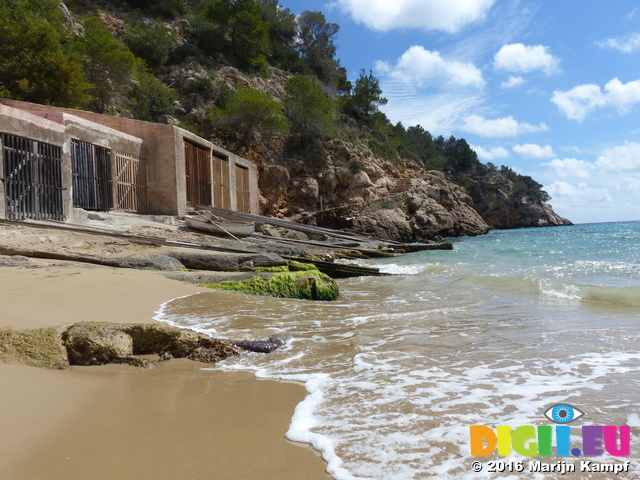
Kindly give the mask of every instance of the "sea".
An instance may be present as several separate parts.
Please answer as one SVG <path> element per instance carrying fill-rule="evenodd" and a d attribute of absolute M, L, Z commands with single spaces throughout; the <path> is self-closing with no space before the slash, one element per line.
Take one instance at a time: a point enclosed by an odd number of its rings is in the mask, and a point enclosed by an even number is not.
<path fill-rule="evenodd" d="M 336 479 L 583 479 L 640 478 L 640 221 L 545 228 L 493 231 L 484 236 L 452 239 L 453 251 L 429 251 L 360 262 L 394 275 L 340 280 L 341 298 L 330 303 L 244 295 L 240 293 L 212 291 L 172 300 L 159 309 L 158 320 L 230 339 L 262 339 L 276 334 L 286 340 L 286 346 L 270 354 L 246 353 L 220 363 L 216 369 L 253 371 L 257 377 L 303 383 L 308 395 L 295 409 L 286 437 L 292 441 L 308 443 L 327 461 L 327 472 Z M 521 444 L 535 449 L 517 453 L 502 429 L 501 448 L 474 457 L 470 452 L 472 425 L 482 425 L 497 433 L 497 427 L 552 425 L 552 451 L 540 454 L 534 441 Z M 600 443 L 601 455 L 575 456 L 583 446 L 582 426 L 629 426 L 630 453 L 613 455 Z M 558 455 L 556 424 L 544 414 L 557 405 L 573 407 L 576 418 L 569 426 L 572 454 Z M 625 460 L 631 463 L 621 473 L 598 473 L 594 468 L 623 468 Z M 623 445 L 622 428 L 617 429 L 619 447 Z M 489 450 L 492 441 L 489 436 L 481 444 Z M 270 398 L 263 399 L 268 413 Z"/>

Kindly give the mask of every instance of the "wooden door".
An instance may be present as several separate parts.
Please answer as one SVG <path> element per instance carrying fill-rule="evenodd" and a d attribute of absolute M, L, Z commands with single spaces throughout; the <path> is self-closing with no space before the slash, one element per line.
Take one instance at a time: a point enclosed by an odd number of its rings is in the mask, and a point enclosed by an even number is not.
<path fill-rule="evenodd" d="M 212 206 L 212 190 L 211 167 L 210 150 L 200 147 L 185 140 L 184 144 L 185 148 L 186 186 L 187 202 L 193 206 L 201 205 L 208 206 Z"/>
<path fill-rule="evenodd" d="M 236 189 L 237 207 L 237 211 L 245 213 L 251 213 L 249 179 L 249 169 L 245 167 L 236 164 Z"/>

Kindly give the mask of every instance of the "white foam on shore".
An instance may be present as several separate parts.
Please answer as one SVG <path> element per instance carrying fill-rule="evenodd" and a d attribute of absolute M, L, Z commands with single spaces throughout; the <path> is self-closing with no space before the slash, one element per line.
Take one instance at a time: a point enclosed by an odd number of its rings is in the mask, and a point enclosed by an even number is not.
<path fill-rule="evenodd" d="M 206 321 L 203 322 L 201 318 L 196 316 L 187 317 L 183 316 L 180 318 L 182 323 L 178 323 L 172 320 L 171 316 L 167 314 L 169 307 L 172 303 L 180 300 L 201 294 L 202 291 L 174 298 L 163 303 L 159 307 L 154 313 L 153 320 L 163 323 L 173 327 L 192 330 L 204 334 L 211 336 L 215 336 L 220 339 L 227 339 L 223 336 L 214 328 L 212 328 L 210 322 Z"/>
<path fill-rule="evenodd" d="M 322 457 L 327 463 L 327 472 L 336 478 L 343 480 L 351 480 L 364 477 L 355 477 L 346 469 L 342 467 L 343 461 L 335 452 L 336 444 L 327 436 L 314 432 L 314 429 L 321 425 L 321 420 L 314 414 L 324 400 L 324 390 L 331 381 L 331 376 L 321 373 L 309 375 L 305 385 L 308 394 L 305 399 L 296 406 L 286 437 L 289 440 L 308 444 L 321 453 Z"/>

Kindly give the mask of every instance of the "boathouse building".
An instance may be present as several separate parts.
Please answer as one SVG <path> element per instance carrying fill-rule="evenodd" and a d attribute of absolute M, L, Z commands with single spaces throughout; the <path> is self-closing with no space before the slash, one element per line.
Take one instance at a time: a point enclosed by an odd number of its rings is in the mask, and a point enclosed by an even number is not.
<path fill-rule="evenodd" d="M 258 172 L 255 164 L 179 127 L 6 99 L 0 99 L 0 145 L 2 156 L 0 163 L 0 218 L 68 221 L 73 219 L 77 209 L 104 211 L 112 210 L 148 214 L 184 216 L 189 206 L 211 206 L 249 213 L 258 213 Z"/>

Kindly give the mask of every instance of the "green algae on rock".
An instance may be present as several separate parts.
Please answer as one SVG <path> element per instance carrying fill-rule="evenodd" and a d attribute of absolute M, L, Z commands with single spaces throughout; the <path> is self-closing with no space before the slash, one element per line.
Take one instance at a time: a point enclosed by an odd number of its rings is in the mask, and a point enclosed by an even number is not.
<path fill-rule="evenodd" d="M 286 272 L 275 273 L 269 278 L 258 276 L 243 280 L 230 280 L 205 285 L 210 288 L 237 291 L 257 295 L 265 295 L 283 298 L 291 298 L 311 300 L 322 300 L 329 301 L 337 299 L 339 295 L 339 288 L 335 280 L 317 270 L 313 270 Z"/>
<path fill-rule="evenodd" d="M 309 271 L 316 270 L 317 272 L 318 268 L 312 263 L 305 263 L 292 260 L 287 261 L 287 266 L 290 272 L 291 271 Z"/>
<path fill-rule="evenodd" d="M 286 272 L 290 271 L 288 266 L 286 265 L 278 265 L 280 266 L 258 267 L 254 267 L 253 271 L 257 272 L 264 273 L 269 273 Z"/>

